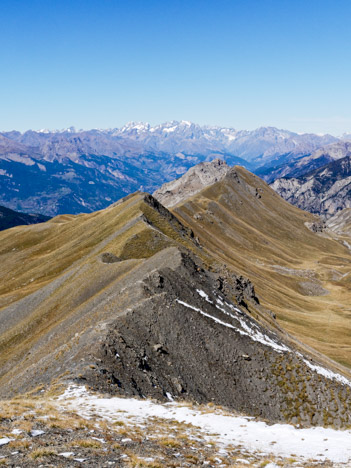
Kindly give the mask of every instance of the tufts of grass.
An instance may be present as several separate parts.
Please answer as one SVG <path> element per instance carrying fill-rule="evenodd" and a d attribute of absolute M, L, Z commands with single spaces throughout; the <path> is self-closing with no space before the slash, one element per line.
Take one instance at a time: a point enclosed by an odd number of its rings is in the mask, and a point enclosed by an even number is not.
<path fill-rule="evenodd" d="M 181 447 L 182 446 L 181 442 L 175 439 L 171 438 L 163 438 L 159 440 L 159 444 L 166 447 L 176 449 Z"/>
<path fill-rule="evenodd" d="M 57 455 L 57 453 L 54 449 L 47 447 L 42 447 L 44 448 L 39 448 L 34 450 L 30 453 L 30 457 L 35 460 L 37 459 L 41 459 L 52 456 Z"/>
<path fill-rule="evenodd" d="M 81 447 L 83 448 L 98 449 L 102 448 L 102 443 L 99 441 L 92 439 L 82 439 L 78 440 L 74 440 L 76 441 L 72 442 L 72 445 Z"/>

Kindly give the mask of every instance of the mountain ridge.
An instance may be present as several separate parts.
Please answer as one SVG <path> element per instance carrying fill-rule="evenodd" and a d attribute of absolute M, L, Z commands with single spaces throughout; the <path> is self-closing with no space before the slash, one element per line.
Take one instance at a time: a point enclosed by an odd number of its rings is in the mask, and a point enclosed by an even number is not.
<path fill-rule="evenodd" d="M 351 415 L 344 407 L 348 394 L 350 372 L 341 363 L 349 348 L 344 340 L 347 327 L 336 337 L 337 349 L 325 347 L 323 326 L 315 326 L 323 306 L 335 305 L 334 287 L 338 288 L 340 308 L 333 313 L 343 318 L 342 304 L 349 303 L 346 288 L 348 278 L 339 279 L 349 267 L 348 250 L 335 240 L 321 237 L 307 229 L 305 222 L 315 217 L 289 205 L 259 179 L 241 168 L 229 169 L 225 177 L 188 198 L 170 211 L 149 194 L 135 193 L 97 213 L 59 216 L 44 224 L 16 228 L 0 233 L 1 278 L 0 303 L 2 318 L 0 326 L 0 388 L 3 395 L 25 392 L 39 385 L 48 385 L 54 379 L 88 385 L 94 389 L 112 394 L 151 396 L 165 401 L 169 393 L 173 398 L 216 403 L 273 421 L 286 421 L 307 425 L 324 424 L 347 425 Z M 292 326 L 293 336 L 282 329 L 303 309 L 308 323 L 304 329 Z M 301 261 L 308 251 L 308 260 L 317 266 L 316 277 L 306 277 L 309 265 Z M 337 281 L 329 278 L 330 268 L 341 274 Z M 339 332 L 339 327 L 331 321 L 328 334 Z M 314 334 L 306 341 L 306 331 L 311 332 L 312 325 Z M 322 351 L 339 362 L 331 362 Z M 340 297 L 340 288 L 344 288 L 345 297 Z"/>

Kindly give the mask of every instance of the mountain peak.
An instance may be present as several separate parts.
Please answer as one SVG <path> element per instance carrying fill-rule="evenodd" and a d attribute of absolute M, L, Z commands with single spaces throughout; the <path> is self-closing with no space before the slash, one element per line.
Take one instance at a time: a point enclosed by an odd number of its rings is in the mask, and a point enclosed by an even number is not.
<path fill-rule="evenodd" d="M 153 196 L 165 206 L 170 207 L 174 206 L 179 203 L 201 191 L 202 189 L 223 179 L 230 170 L 231 169 L 226 162 L 218 158 L 217 158 L 209 162 L 203 162 L 191 168 L 180 178 L 165 184 L 159 189 L 154 192 Z"/>

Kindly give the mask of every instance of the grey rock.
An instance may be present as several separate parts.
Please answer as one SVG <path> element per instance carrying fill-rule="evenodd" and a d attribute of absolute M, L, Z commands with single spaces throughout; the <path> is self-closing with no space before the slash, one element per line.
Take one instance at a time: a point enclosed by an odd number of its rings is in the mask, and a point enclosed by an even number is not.
<path fill-rule="evenodd" d="M 351 208 L 351 154 L 341 159 L 332 162 L 318 169 L 298 178 L 284 178 L 275 180 L 270 186 L 287 201 L 300 208 L 322 216 L 327 219 L 345 208 Z"/>
<path fill-rule="evenodd" d="M 211 162 L 200 163 L 187 171 L 181 178 L 165 184 L 159 189 L 154 192 L 153 196 L 161 202 L 165 206 L 169 208 L 176 205 L 199 192 L 204 188 L 213 184 L 223 179 L 230 170 L 230 167 L 223 161 L 219 159 L 216 159 Z M 195 214 L 193 218 L 201 220 L 201 214 Z"/>

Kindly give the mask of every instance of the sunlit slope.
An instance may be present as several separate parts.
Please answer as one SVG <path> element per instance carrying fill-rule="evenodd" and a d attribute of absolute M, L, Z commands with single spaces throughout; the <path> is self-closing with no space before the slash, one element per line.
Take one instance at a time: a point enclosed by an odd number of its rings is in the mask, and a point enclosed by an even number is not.
<path fill-rule="evenodd" d="M 0 351 L 1 355 L 0 384 L 5 385 L 20 371 L 25 373 L 43 359 L 41 367 L 43 374 L 48 367 L 52 375 L 59 375 L 65 366 L 59 364 L 60 353 L 74 348 L 74 355 L 69 358 L 77 361 L 80 352 L 84 354 L 84 346 L 87 350 L 99 335 L 98 324 L 125 312 L 131 302 L 137 303 L 140 292 L 136 284 L 140 275 L 145 274 L 145 269 L 154 268 L 147 260 L 162 249 L 175 245 L 188 247 L 197 250 L 190 231 L 183 228 L 175 218 L 162 207 L 154 207 L 155 200 L 147 194 L 137 193 L 103 211 L 75 216 L 59 216 L 44 224 L 14 228 L 0 233 L 0 259 L 1 263 L 0 278 Z M 79 343 L 79 336 L 83 331 L 87 333 L 85 339 Z M 51 362 L 57 358 L 57 369 Z"/>
<path fill-rule="evenodd" d="M 173 211 L 180 220 L 193 229 L 195 236 L 199 237 L 201 245 L 221 264 L 225 264 L 232 271 L 248 276 L 253 283 L 262 304 L 276 314 L 279 323 L 287 330 L 308 345 L 347 366 L 351 367 L 351 344 L 350 340 L 351 328 L 351 280 L 349 275 L 351 260 L 350 252 L 347 247 L 327 235 L 314 233 L 306 226 L 316 221 L 312 215 L 296 208 L 286 202 L 265 184 L 262 180 L 240 167 L 236 167 L 221 181 L 205 189 L 200 193 L 175 207 Z"/>

